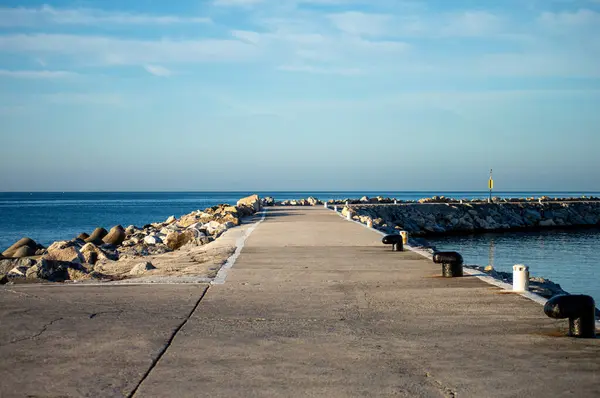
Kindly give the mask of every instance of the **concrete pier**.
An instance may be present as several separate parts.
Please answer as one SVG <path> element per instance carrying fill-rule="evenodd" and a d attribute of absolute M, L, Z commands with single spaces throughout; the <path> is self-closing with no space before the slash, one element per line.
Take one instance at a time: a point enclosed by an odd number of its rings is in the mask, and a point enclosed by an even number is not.
<path fill-rule="evenodd" d="M 564 338 L 568 323 L 546 317 L 541 306 L 519 295 L 507 293 L 472 276 L 448 279 L 440 277 L 439 266 L 412 252 L 392 252 L 381 244 L 381 235 L 320 207 L 270 208 L 264 222 L 255 229 L 222 285 L 187 284 L 138 286 L 6 286 L 0 288 L 0 396 L 130 396 L 141 397 L 322 396 L 529 397 L 600 396 L 600 340 Z"/>

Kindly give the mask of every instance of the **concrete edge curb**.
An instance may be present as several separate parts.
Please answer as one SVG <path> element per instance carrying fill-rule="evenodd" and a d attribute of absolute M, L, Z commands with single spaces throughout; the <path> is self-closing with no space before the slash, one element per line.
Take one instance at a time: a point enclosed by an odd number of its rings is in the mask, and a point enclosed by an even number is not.
<path fill-rule="evenodd" d="M 228 273 L 235 263 L 245 245 L 245 243 L 248 238 L 257 227 L 265 220 L 267 212 L 266 208 L 262 210 L 262 216 L 260 220 L 256 222 L 247 230 L 245 234 L 240 237 L 236 242 L 236 249 L 235 251 L 220 268 L 217 274 L 210 283 L 212 285 L 220 285 L 225 283 Z"/>
<path fill-rule="evenodd" d="M 511 283 L 509 284 L 482 273 L 472 268 L 464 267 L 464 272 L 481 280 L 488 284 L 501 288 L 506 291 L 513 292 Z M 545 298 L 535 293 L 529 292 L 515 292 L 513 293 L 519 295 L 544 306 L 548 300 Z M 407 249 L 428 259 L 433 260 L 433 256 L 427 252 L 413 247 L 409 245 L 404 245 Z M 387 234 L 374 228 L 370 228 L 366 225 L 356 220 L 348 220 L 347 218 L 336 212 L 341 217 L 347 221 L 350 221 L 375 232 L 385 237 Z M 596 328 L 600 328 L 600 320 L 596 320 Z"/>

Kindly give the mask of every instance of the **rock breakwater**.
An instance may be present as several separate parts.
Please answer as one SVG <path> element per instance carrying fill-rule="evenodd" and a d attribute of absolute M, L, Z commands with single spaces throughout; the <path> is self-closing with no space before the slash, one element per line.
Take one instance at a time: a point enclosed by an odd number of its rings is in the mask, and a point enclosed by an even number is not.
<path fill-rule="evenodd" d="M 600 226 L 600 201 L 580 201 L 549 202 L 487 203 L 430 203 L 387 205 L 352 205 L 344 207 L 342 213 L 345 217 L 350 211 L 352 218 L 365 224 L 372 222 L 374 227 L 389 233 L 401 230 L 405 230 L 415 236 L 422 236 L 438 234 L 475 233 L 480 232 L 507 231 L 558 227 L 562 228 Z"/>
<path fill-rule="evenodd" d="M 98 227 L 89 235 L 85 232 L 70 241 L 58 241 L 45 248 L 29 238 L 23 238 L 3 252 L 0 257 L 0 278 L 4 283 L 26 281 L 50 281 L 57 282 L 69 280 L 96 279 L 117 279 L 126 275 L 138 275 L 153 271 L 154 267 L 138 267 L 131 273 L 133 266 L 141 264 L 140 257 L 155 256 L 178 251 L 182 249 L 207 245 L 221 236 L 224 232 L 241 224 L 243 218 L 254 214 L 261 209 L 261 199 L 256 195 L 241 199 L 235 206 L 223 204 L 183 215 L 178 219 L 173 216 L 164 221 L 138 227 L 131 225 L 124 229 L 120 224 L 108 230 Z M 192 258 L 191 262 L 199 263 L 198 258 Z M 231 250 L 221 250 L 223 255 Z"/>

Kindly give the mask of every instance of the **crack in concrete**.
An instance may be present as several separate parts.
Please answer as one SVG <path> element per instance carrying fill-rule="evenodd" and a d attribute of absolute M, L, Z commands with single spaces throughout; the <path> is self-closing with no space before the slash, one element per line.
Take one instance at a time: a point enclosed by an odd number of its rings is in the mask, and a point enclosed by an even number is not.
<path fill-rule="evenodd" d="M 449 387 L 445 385 L 441 382 L 439 380 L 435 379 L 431 373 L 427 372 L 425 372 L 425 377 L 430 380 L 432 384 L 436 386 L 444 395 L 445 397 L 452 398 L 457 398 L 458 394 L 456 390 Z"/>
<path fill-rule="evenodd" d="M 37 299 L 41 299 L 43 298 L 35 295 L 17 291 L 6 288 L 4 288 L 0 290 L 0 291 L 4 291 L 12 293 L 23 296 L 37 298 Z"/>
<path fill-rule="evenodd" d="M 113 311 L 104 311 L 93 313 L 92 312 L 89 316 L 89 319 L 92 319 L 98 316 L 98 315 L 113 314 L 117 314 L 119 315 L 123 313 L 125 311 L 123 310 L 115 310 Z"/>
<path fill-rule="evenodd" d="M 175 337 L 179 332 L 186 324 L 192 316 L 199 306 L 203 298 L 204 298 L 210 287 L 208 285 L 199 298 L 190 312 L 180 325 L 174 330 L 167 342 L 160 351 L 156 357 L 151 364 L 149 368 L 135 387 L 127 397 L 130 398 L 134 397 L 137 392 L 143 383 L 148 377 L 152 371 L 158 364 L 160 360 L 164 355 L 173 342 Z"/>
<path fill-rule="evenodd" d="M 48 323 L 43 326 L 41 330 L 37 333 L 31 336 L 17 339 L 11 341 L 5 344 L 0 344 L 0 347 L 9 345 L 28 340 L 32 340 L 35 339 L 45 333 L 50 326 L 56 322 L 60 321 L 61 320 L 65 318 L 61 317 L 56 319 L 55 319 Z"/>

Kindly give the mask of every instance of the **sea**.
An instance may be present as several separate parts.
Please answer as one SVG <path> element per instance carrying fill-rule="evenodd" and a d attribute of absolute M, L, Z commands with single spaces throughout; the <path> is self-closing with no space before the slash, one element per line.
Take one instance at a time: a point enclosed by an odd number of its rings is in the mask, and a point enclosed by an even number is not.
<path fill-rule="evenodd" d="M 178 217 L 196 210 L 224 203 L 235 204 L 239 198 L 255 193 L 261 196 L 273 196 L 276 200 L 297 199 L 313 196 L 323 200 L 382 196 L 406 200 L 414 200 L 436 195 L 461 199 L 488 198 L 489 192 L 414 191 L 384 192 L 347 191 L 333 192 L 286 192 L 14 192 L 0 192 L 0 252 L 21 238 L 27 236 L 46 246 L 57 240 L 68 240 L 83 232 L 89 233 L 97 227 L 110 228 L 116 224 L 142 226 L 149 223 L 163 221 L 171 215 Z M 440 237 L 427 239 L 440 250 L 456 250 L 461 252 L 467 264 L 492 265 L 498 270 L 511 272 L 513 264 L 524 264 L 529 266 L 531 275 L 544 277 L 558 283 L 568 292 L 590 294 L 600 303 L 600 257 L 597 249 L 600 245 L 600 230 L 587 229 L 574 231 L 516 232 Z M 505 198 L 550 196 L 563 197 L 600 196 L 599 192 L 513 192 L 494 192 L 494 196 Z"/>

